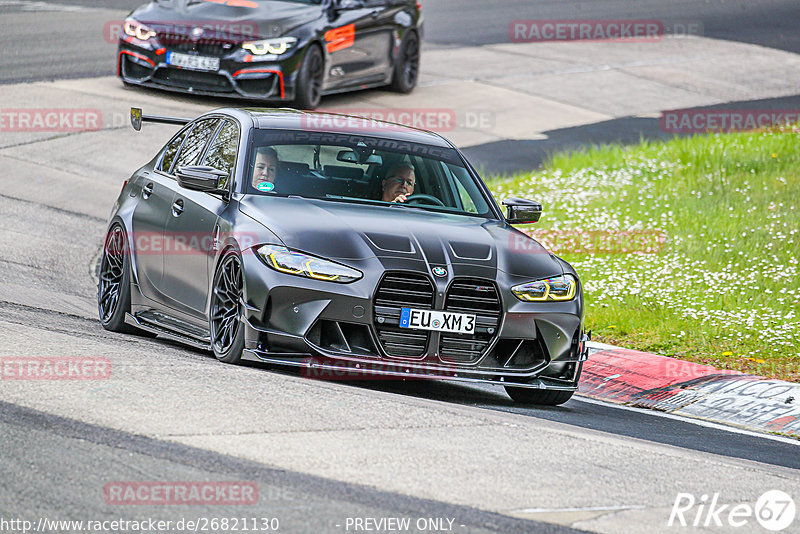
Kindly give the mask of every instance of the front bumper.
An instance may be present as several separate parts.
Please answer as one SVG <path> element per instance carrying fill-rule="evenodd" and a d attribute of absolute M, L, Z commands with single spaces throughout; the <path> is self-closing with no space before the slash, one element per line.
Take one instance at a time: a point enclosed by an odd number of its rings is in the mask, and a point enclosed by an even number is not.
<path fill-rule="evenodd" d="M 506 288 L 513 283 L 479 276 L 471 268 L 468 276 L 452 265 L 453 277 L 440 281 L 409 265 L 386 266 L 377 258 L 348 264 L 365 272 L 364 278 L 350 284 L 323 282 L 274 272 L 252 253 L 243 256 L 245 279 L 245 300 L 243 304 L 245 347 L 243 359 L 299 367 L 311 377 L 347 380 L 380 377 L 411 379 L 440 379 L 470 381 L 531 388 L 573 391 L 577 389 L 582 363 L 589 356 L 582 324 L 582 293 L 570 302 L 527 303 L 518 301 Z M 379 305 L 379 289 L 385 284 L 386 272 L 427 276 L 436 287 L 434 309 L 444 309 L 449 293 L 458 281 L 477 281 L 482 284 L 496 284 L 501 313 L 495 325 L 477 311 L 482 330 L 474 335 L 448 335 L 415 330 L 400 331 L 389 306 Z M 427 337 L 418 354 L 397 355 L 396 344 L 403 342 L 403 337 Z"/>
<path fill-rule="evenodd" d="M 143 48 L 122 40 L 119 45 L 117 61 L 117 74 L 125 83 L 171 91 L 209 96 L 218 96 L 263 101 L 292 101 L 295 95 L 295 82 L 298 72 L 301 54 L 299 50 L 293 50 L 279 61 L 243 61 L 237 52 L 220 58 L 219 70 L 213 72 L 181 68 L 167 64 L 167 48 Z"/>

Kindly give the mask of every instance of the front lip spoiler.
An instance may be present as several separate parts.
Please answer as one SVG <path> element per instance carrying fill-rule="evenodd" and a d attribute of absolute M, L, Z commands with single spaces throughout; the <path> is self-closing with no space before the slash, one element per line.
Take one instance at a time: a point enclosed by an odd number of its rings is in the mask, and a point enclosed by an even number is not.
<path fill-rule="evenodd" d="M 375 368 L 365 364 L 374 362 L 366 362 L 358 363 L 345 360 L 336 360 L 332 364 L 330 359 L 315 357 L 309 354 L 301 353 L 283 354 L 269 353 L 253 349 L 245 349 L 241 360 L 293 367 L 321 373 L 319 378 L 323 379 L 327 377 L 345 381 L 354 381 L 371 376 L 391 377 L 401 379 L 442 380 L 467 382 L 545 390 L 576 391 L 578 387 L 551 383 L 545 380 L 534 378 L 527 381 L 518 381 L 501 376 L 494 378 L 481 378 L 459 375 L 459 371 L 454 371 L 450 374 L 435 374 L 421 373 L 400 363 L 380 363 L 384 368 Z M 343 373 L 352 373 L 348 376 L 343 376 Z"/>

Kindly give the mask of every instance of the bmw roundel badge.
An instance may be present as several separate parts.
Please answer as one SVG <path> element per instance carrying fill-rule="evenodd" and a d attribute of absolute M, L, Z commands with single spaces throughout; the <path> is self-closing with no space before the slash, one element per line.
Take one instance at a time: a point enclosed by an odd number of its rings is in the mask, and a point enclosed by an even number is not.
<path fill-rule="evenodd" d="M 432 270 L 433 274 L 439 277 L 443 277 L 447 276 L 447 271 L 445 268 L 441 267 L 434 267 Z"/>

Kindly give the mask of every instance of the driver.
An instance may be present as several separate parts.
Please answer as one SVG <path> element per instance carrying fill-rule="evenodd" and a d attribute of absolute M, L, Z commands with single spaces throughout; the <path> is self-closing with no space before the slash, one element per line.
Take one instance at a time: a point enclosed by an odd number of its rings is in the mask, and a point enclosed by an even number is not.
<path fill-rule="evenodd" d="M 258 185 L 263 182 L 274 183 L 276 177 L 278 164 L 279 163 L 277 151 L 272 147 L 260 147 L 257 151 L 252 182 L 252 186 L 258 189 Z"/>
<path fill-rule="evenodd" d="M 381 200 L 387 202 L 405 202 L 408 196 L 413 194 L 415 186 L 415 175 L 413 167 L 407 164 L 399 164 L 392 167 L 387 173 L 386 177 L 382 182 L 382 196 Z"/>

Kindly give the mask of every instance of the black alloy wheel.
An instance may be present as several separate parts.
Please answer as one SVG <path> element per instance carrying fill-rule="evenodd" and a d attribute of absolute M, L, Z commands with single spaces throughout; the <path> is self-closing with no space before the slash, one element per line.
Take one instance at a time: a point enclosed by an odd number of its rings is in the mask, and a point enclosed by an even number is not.
<path fill-rule="evenodd" d="M 242 309 L 243 289 L 243 275 L 241 261 L 235 251 L 228 251 L 216 271 L 212 292 L 210 319 L 211 345 L 216 358 L 226 363 L 236 363 L 240 360 L 244 346 L 244 333 L 240 323 Z"/>
<path fill-rule="evenodd" d="M 324 75 L 324 61 L 320 49 L 315 45 L 311 45 L 308 49 L 302 65 L 300 74 L 297 79 L 295 104 L 299 109 L 312 110 L 318 106 L 321 100 Z"/>
<path fill-rule="evenodd" d="M 401 45 L 400 54 L 396 63 L 394 74 L 391 86 L 392 90 L 402 93 L 410 93 L 415 87 L 418 80 L 420 64 L 420 46 L 419 39 L 415 33 L 411 32 L 406 37 Z"/>

